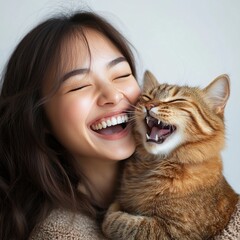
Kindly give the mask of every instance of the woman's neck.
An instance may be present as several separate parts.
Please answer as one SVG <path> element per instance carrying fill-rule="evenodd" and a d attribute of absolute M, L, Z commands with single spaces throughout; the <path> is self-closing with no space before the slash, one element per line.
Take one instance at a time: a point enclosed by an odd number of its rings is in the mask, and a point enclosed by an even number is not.
<path fill-rule="evenodd" d="M 117 184 L 117 178 L 119 174 L 119 162 L 113 161 L 104 161 L 97 159 L 98 160 L 92 159 L 93 160 L 87 159 L 86 164 L 81 158 L 81 170 L 84 174 L 87 179 L 88 189 L 82 184 L 79 185 L 79 190 L 90 196 L 89 197 L 93 198 L 97 205 L 102 208 L 107 208 L 113 200 L 114 195 Z"/>

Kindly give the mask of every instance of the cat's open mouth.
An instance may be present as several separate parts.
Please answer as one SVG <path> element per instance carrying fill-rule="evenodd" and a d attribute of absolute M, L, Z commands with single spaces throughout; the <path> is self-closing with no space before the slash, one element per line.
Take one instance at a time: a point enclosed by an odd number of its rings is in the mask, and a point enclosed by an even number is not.
<path fill-rule="evenodd" d="M 176 129 L 177 128 L 173 125 L 170 125 L 163 122 L 153 117 L 148 115 L 145 119 L 146 123 L 147 132 L 146 134 L 146 138 L 147 142 L 154 142 L 160 144 L 164 142 Z"/>

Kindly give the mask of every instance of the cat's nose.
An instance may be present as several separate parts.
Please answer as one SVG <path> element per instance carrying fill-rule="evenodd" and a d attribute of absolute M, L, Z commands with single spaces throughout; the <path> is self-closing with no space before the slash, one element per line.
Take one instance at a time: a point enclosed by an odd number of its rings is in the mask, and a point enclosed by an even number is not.
<path fill-rule="evenodd" d="M 147 103 L 145 106 L 146 110 L 150 111 L 151 109 L 157 106 L 157 103 L 151 102 Z"/>

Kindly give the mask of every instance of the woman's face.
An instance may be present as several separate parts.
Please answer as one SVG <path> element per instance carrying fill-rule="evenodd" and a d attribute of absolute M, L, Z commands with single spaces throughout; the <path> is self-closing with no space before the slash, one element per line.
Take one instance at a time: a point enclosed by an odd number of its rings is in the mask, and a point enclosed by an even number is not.
<path fill-rule="evenodd" d="M 99 33 L 93 30 L 87 29 L 85 32 L 89 46 L 91 55 L 90 59 L 86 45 L 82 42 L 81 38 L 72 41 L 74 51 L 73 56 L 74 62 L 71 67 L 64 73 L 64 80 L 61 86 L 57 92 L 45 106 L 46 112 L 51 126 L 51 130 L 55 137 L 69 150 L 72 155 L 78 159 L 91 159 L 107 161 L 110 160 L 121 160 L 130 156 L 135 151 L 135 144 L 131 132 L 131 126 L 127 122 L 127 113 L 135 103 L 140 93 L 140 89 L 136 80 L 132 74 L 129 64 L 117 48 L 105 37 Z"/>

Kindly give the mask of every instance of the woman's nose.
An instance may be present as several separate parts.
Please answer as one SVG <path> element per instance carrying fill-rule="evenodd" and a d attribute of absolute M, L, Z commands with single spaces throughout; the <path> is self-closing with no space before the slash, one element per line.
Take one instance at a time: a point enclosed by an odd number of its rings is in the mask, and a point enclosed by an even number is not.
<path fill-rule="evenodd" d="M 102 86 L 100 90 L 99 89 L 100 93 L 98 99 L 98 104 L 99 106 L 114 105 L 118 104 L 123 98 L 124 96 L 122 92 L 110 84 L 105 84 L 107 85 Z"/>

